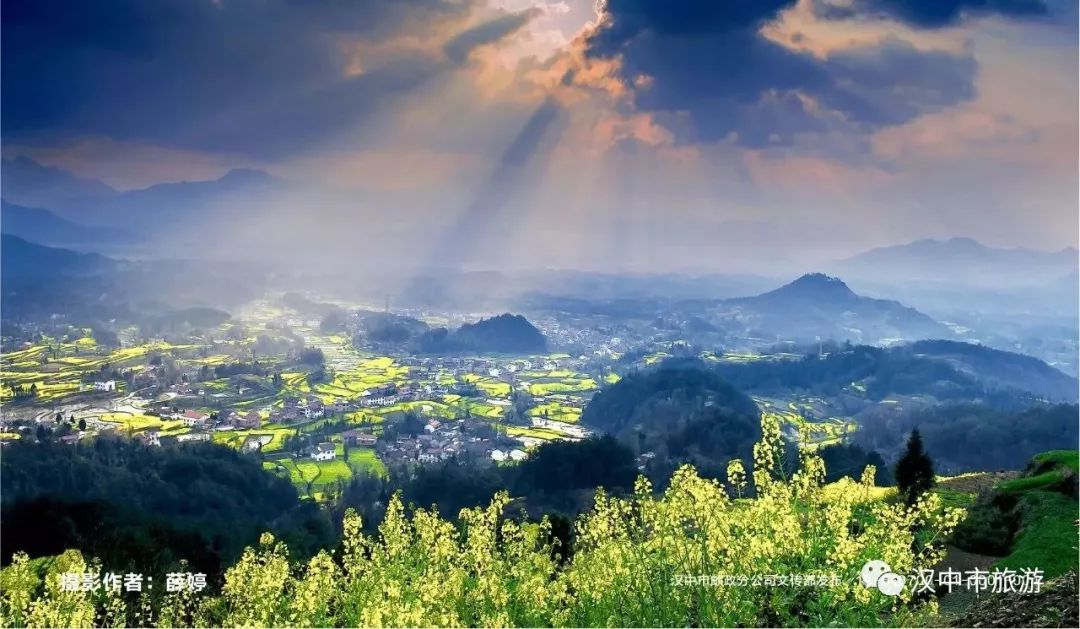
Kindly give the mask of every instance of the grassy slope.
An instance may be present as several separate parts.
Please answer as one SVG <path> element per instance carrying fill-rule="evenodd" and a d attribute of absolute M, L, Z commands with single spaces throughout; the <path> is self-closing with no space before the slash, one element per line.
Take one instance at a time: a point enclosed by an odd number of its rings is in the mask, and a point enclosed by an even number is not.
<path fill-rule="evenodd" d="M 1048 579 L 1078 568 L 1078 553 L 1077 522 L 1078 501 L 1058 492 L 1035 490 L 1029 492 L 1021 498 L 1022 527 L 1018 533 L 1011 553 L 997 564 L 998 567 L 1020 570 L 1024 568 L 1041 568 Z"/>
<path fill-rule="evenodd" d="M 1075 495 L 1070 496 L 1058 491 L 1049 491 L 1044 488 L 1059 484 L 1065 474 L 1077 472 L 1078 450 L 1055 450 L 1037 455 L 1033 458 L 1034 466 L 1040 470 L 1054 464 L 1056 468 L 1002 483 L 997 487 L 1002 491 L 1020 494 L 1021 525 L 1010 554 L 995 565 L 1016 570 L 1026 568 L 1041 568 L 1048 579 L 1078 569 L 1078 513 L 1080 506 Z"/>

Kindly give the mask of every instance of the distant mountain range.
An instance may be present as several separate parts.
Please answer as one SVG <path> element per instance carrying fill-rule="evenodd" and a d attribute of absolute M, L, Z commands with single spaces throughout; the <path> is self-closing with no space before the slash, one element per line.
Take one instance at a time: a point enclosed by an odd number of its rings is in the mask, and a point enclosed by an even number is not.
<path fill-rule="evenodd" d="M 77 252 L 72 250 L 39 245 L 9 234 L 2 234 L 0 242 L 0 270 L 4 277 L 34 277 L 48 275 L 89 275 L 108 271 L 116 266 L 116 261 L 98 254 Z"/>
<path fill-rule="evenodd" d="M 924 239 L 905 244 L 874 249 L 836 263 L 835 270 L 849 278 L 880 282 L 886 279 L 894 283 L 913 282 L 936 284 L 962 284 L 973 287 L 985 287 L 997 289 L 1046 285 L 1077 271 L 1078 251 L 1072 247 L 1052 252 L 1018 248 L 1011 249 L 990 247 L 970 238 L 952 238 L 947 240 Z"/>
<path fill-rule="evenodd" d="M 0 201 L 0 227 L 3 233 L 16 236 L 40 244 L 78 246 L 121 243 L 130 240 L 131 236 L 125 232 L 116 228 L 87 226 L 65 219 L 46 209 L 25 207 L 5 201 Z"/>
<path fill-rule="evenodd" d="M 187 222 L 196 221 L 236 211 L 240 208 L 257 206 L 261 199 L 281 188 L 282 182 L 259 170 L 235 169 L 215 180 L 158 184 L 147 188 L 127 191 L 118 191 L 97 180 L 78 177 L 61 169 L 44 166 L 26 157 L 13 159 L 4 159 L 1 170 L 4 199 L 12 204 L 49 210 L 61 218 L 85 225 L 123 227 L 132 232 L 146 234 L 157 233 Z M 89 236 L 84 242 L 93 242 Z"/>
<path fill-rule="evenodd" d="M 811 273 L 777 289 L 756 296 L 724 300 L 721 304 L 728 309 L 727 314 L 734 317 L 753 330 L 791 340 L 807 341 L 817 338 L 864 343 L 877 343 L 930 338 L 947 338 L 953 335 L 949 328 L 917 310 L 905 306 L 896 301 L 870 298 L 857 295 L 841 279 L 820 273 Z"/>
<path fill-rule="evenodd" d="M 55 210 L 79 209 L 105 202 L 119 195 L 118 191 L 98 180 L 79 177 L 65 170 L 43 165 L 25 156 L 20 156 L 13 159 L 3 159 L 0 165 L 0 183 L 5 199 L 20 205 Z"/>

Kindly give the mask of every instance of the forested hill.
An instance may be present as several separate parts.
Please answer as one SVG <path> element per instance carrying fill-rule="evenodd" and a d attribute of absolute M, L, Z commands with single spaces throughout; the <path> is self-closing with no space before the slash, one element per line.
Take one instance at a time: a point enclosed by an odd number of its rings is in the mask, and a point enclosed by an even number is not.
<path fill-rule="evenodd" d="M 698 360 L 679 359 L 666 361 L 657 367 L 629 375 L 597 394 L 585 408 L 581 421 L 588 426 L 614 435 L 640 454 L 653 452 L 655 462 L 663 462 L 667 468 L 649 476 L 662 476 L 680 463 L 692 462 L 705 474 L 721 474 L 721 468 L 734 458 L 750 458 L 752 445 L 760 436 L 760 414 L 754 401 L 724 380 L 717 370 Z"/>
<path fill-rule="evenodd" d="M 478 351 L 517 353 L 542 352 L 546 350 L 546 339 L 542 333 L 523 316 L 506 313 L 494 317 L 481 320 L 473 324 L 466 324 L 457 330 L 454 336 L 457 343 Z"/>
<path fill-rule="evenodd" d="M 1078 383 L 1076 379 L 1033 357 L 974 344 L 943 340 L 928 340 L 911 343 L 910 350 L 915 354 L 945 360 L 965 373 L 969 373 L 981 381 L 995 386 L 1020 389 L 1054 401 L 1077 401 Z"/>
<path fill-rule="evenodd" d="M 1076 402 L 1078 381 L 1033 358 L 974 345 L 945 341 L 926 341 L 889 348 L 851 346 L 819 356 L 814 354 L 795 360 L 721 364 L 716 368 L 723 378 L 740 389 L 753 392 L 797 389 L 835 396 L 855 382 L 863 386 L 868 399 L 879 400 L 891 394 L 925 394 L 944 400 L 988 400 L 1002 404 L 1021 404 L 1041 398 L 1053 401 Z"/>
<path fill-rule="evenodd" d="M 487 353 L 541 353 L 547 350 L 547 338 L 531 323 L 524 316 L 505 313 L 470 324 L 466 324 L 452 332 L 442 328 L 432 330 L 420 338 L 419 351 L 430 353 L 459 352 L 465 351 Z"/>
<path fill-rule="evenodd" d="M 929 407 L 902 414 L 887 412 L 861 414 L 860 428 L 854 435 L 855 441 L 863 447 L 892 455 L 898 454 L 907 434 L 916 427 L 920 432 L 927 450 L 934 460 L 937 470 L 942 473 L 954 473 L 1022 468 L 1030 457 L 1043 451 L 1075 446 L 1079 437 L 1080 414 L 1076 404 L 1036 405 L 1017 411 L 996 409 L 983 404 L 963 402 Z"/>
<path fill-rule="evenodd" d="M 234 561 L 244 547 L 255 542 L 262 531 L 271 530 L 290 541 L 301 554 L 325 546 L 333 538 L 329 522 L 313 503 L 301 503 L 291 482 L 266 473 L 258 462 L 227 447 L 210 444 L 182 444 L 166 448 L 146 447 L 128 438 L 102 436 L 75 446 L 50 442 L 19 441 L 5 447 L 0 466 L 4 530 L 2 552 L 5 563 L 17 549 L 37 555 L 54 554 L 74 546 L 110 562 L 110 566 L 140 570 L 169 567 L 170 563 L 181 558 L 210 571 Z"/>

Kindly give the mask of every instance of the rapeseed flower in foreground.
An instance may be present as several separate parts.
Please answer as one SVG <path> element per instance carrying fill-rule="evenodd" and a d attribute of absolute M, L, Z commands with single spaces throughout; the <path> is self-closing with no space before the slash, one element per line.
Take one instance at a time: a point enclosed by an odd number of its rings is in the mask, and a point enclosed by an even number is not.
<path fill-rule="evenodd" d="M 487 507 L 462 510 L 457 525 L 424 508 L 409 516 L 399 497 L 392 499 L 376 536 L 364 535 L 358 514 L 346 512 L 340 554 L 319 553 L 304 565 L 291 565 L 285 545 L 267 533 L 226 572 L 220 595 L 201 597 L 188 592 L 152 599 L 145 595 L 127 598 L 61 590 L 60 574 L 88 570 L 88 563 L 76 550 L 63 553 L 41 578 L 26 555 L 17 555 L 3 574 L 0 620 L 4 626 L 300 626 L 660 626 L 815 625 L 866 626 L 918 622 L 918 615 L 934 611 L 934 601 L 915 601 L 908 590 L 893 598 L 859 583 L 859 569 L 869 560 L 883 560 L 899 575 L 930 567 L 942 559 L 942 542 L 963 516 L 963 510 L 944 507 L 932 493 L 911 506 L 883 500 L 873 486 L 874 470 L 868 467 L 858 482 L 848 480 L 826 487 L 824 464 L 811 449 L 801 449 L 799 470 L 786 479 L 782 474 L 783 445 L 777 420 L 765 416 L 761 441 L 754 447 L 753 498 L 745 498 L 748 477 L 741 461 L 732 461 L 727 470 L 728 485 L 698 476 L 689 465 L 676 471 L 667 490 L 657 497 L 646 479 L 639 478 L 632 496 L 623 499 L 597 491 L 594 509 L 577 522 L 576 548 L 570 560 L 560 564 L 548 522 L 520 523 L 503 517 L 510 498 L 499 492 Z"/>

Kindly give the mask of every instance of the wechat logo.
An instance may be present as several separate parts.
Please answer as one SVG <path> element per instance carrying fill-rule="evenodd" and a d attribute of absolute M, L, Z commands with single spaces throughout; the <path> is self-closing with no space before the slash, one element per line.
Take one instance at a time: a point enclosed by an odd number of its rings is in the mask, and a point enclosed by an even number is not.
<path fill-rule="evenodd" d="M 865 563 L 860 572 L 860 580 L 864 587 L 877 589 L 887 596 L 897 596 L 903 591 L 906 581 L 905 577 L 894 572 L 886 562 L 879 560 L 872 560 Z"/>

